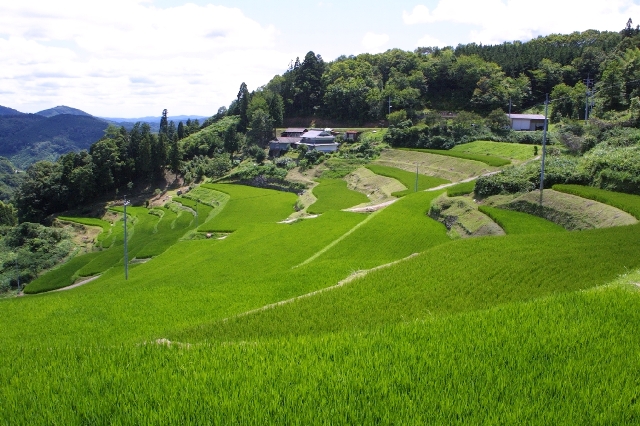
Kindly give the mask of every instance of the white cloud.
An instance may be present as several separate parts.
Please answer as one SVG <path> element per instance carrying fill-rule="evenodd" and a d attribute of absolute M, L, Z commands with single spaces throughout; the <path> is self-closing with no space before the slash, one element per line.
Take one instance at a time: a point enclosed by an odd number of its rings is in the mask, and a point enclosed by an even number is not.
<path fill-rule="evenodd" d="M 285 69 L 291 55 L 276 51 L 278 32 L 273 26 L 263 26 L 247 17 L 238 9 L 212 5 L 200 6 L 189 4 L 166 9 L 155 8 L 148 0 L 112 0 L 108 2 L 90 2 L 82 0 L 36 1 L 24 0 L 20 2 L 3 2 L 0 6 L 0 85 L 7 92 L 19 93 L 8 102 L 4 96 L 3 105 L 30 112 L 62 104 L 74 106 L 96 115 L 111 116 L 147 115 L 168 108 L 176 114 L 212 114 L 235 98 L 240 84 L 244 79 L 251 91 Z"/>
<path fill-rule="evenodd" d="M 535 2 L 520 0 L 485 0 L 481 2 L 474 0 L 440 0 L 433 11 L 423 5 L 415 6 L 411 12 L 403 11 L 403 20 L 406 25 L 428 24 L 447 22 L 457 24 L 471 25 L 475 28 L 469 31 L 469 41 L 491 44 L 514 40 L 528 40 L 535 37 L 552 33 L 567 33 L 592 29 L 617 31 L 623 28 L 628 18 L 637 16 L 640 21 L 640 5 L 631 0 L 609 0 L 605 2 L 598 0 L 539 0 Z"/>
<path fill-rule="evenodd" d="M 405 24 L 409 25 L 425 23 L 432 23 L 436 21 L 436 19 L 431 13 L 427 7 L 423 5 L 418 5 L 414 7 L 413 11 L 409 13 L 403 10 L 403 20 Z"/>
<path fill-rule="evenodd" d="M 386 34 L 378 34 L 371 32 L 367 32 L 364 36 L 362 40 L 362 44 L 365 48 L 367 52 L 372 53 L 376 53 L 380 52 L 384 50 L 384 46 L 388 43 L 390 37 Z"/>
<path fill-rule="evenodd" d="M 416 47 L 445 47 L 447 44 L 440 40 L 436 38 L 429 35 L 426 35 L 417 41 Z"/>

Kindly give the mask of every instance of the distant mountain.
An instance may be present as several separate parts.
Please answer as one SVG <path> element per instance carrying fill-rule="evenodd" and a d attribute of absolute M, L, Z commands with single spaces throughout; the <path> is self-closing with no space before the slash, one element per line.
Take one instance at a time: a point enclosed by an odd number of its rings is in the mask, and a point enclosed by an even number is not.
<path fill-rule="evenodd" d="M 80 115 L 62 114 L 54 115 L 48 118 L 38 114 L 26 114 L 15 116 L 0 116 L 0 155 L 8 158 L 19 168 L 24 169 L 34 162 L 41 160 L 54 160 L 64 153 L 86 149 L 102 137 L 109 123 L 84 113 Z"/>
<path fill-rule="evenodd" d="M 52 117 L 58 115 L 64 115 L 62 114 L 81 116 L 87 116 L 91 117 L 91 115 L 81 110 L 65 106 L 56 106 L 56 107 L 44 110 L 36 113 L 38 115 L 46 117 Z"/>
<path fill-rule="evenodd" d="M 25 115 L 25 114 L 21 112 L 14 109 L 2 106 L 0 106 L 0 116 L 4 116 L 9 115 L 13 116 L 16 115 Z"/>

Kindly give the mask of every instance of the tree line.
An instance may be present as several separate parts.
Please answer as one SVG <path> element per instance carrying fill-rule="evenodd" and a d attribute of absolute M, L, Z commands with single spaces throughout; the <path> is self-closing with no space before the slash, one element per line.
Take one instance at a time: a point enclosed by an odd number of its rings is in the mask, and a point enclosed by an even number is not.
<path fill-rule="evenodd" d="M 566 97 L 568 87 L 573 92 L 580 92 L 583 98 L 591 81 L 597 82 L 595 88 L 607 93 L 603 102 L 613 108 L 626 105 L 623 96 L 631 93 L 630 87 L 622 87 L 624 79 L 635 77 L 623 71 L 635 66 L 635 54 L 625 52 L 637 50 L 639 44 L 638 27 L 634 29 L 629 24 L 621 32 L 603 32 L 592 30 L 565 35 L 555 34 L 525 42 L 517 41 L 485 46 L 472 43 L 455 47 L 421 47 L 412 52 L 394 49 L 378 54 L 363 54 L 355 56 L 342 56 L 331 62 L 325 62 L 319 54 L 309 51 L 301 62 L 298 57 L 282 75 L 277 75 L 260 90 L 273 96 L 282 98 L 284 118 L 317 116 L 356 124 L 384 120 L 390 112 L 405 110 L 409 118 L 416 118 L 425 108 L 438 110 L 467 111 L 485 115 L 498 108 L 519 112 L 544 102 L 546 94 L 552 94 L 555 88 L 557 97 Z M 568 115 L 566 105 L 561 115 Z M 570 114 L 577 116 L 577 109 Z"/>

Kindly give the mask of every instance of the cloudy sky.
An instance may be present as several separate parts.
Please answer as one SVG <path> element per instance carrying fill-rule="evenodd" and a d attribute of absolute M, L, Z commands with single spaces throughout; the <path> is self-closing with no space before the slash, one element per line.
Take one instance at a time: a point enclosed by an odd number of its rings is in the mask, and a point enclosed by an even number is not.
<path fill-rule="evenodd" d="M 159 114 L 166 107 L 171 115 L 189 114 L 209 116 L 234 99 L 243 80 L 252 91 L 285 71 L 290 62 L 312 50 L 328 61 L 341 55 L 382 52 L 390 48 L 412 50 L 419 46 L 442 46 L 473 42 L 491 44 L 515 40 L 527 40 L 542 35 L 591 29 L 619 31 L 631 16 L 640 25 L 640 0 L 536 0 L 415 0 L 215 0 L 109 0 L 0 0 L 0 105 L 26 112 L 35 112 L 58 105 L 68 105 L 102 117 L 136 117 Z"/>

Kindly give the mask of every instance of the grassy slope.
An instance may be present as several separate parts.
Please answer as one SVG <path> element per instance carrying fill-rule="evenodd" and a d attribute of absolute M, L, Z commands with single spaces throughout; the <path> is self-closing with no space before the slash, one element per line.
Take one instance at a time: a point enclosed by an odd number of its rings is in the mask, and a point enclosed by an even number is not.
<path fill-rule="evenodd" d="M 367 203 L 369 200 L 367 196 L 359 192 L 348 189 L 346 180 L 340 179 L 319 179 L 319 185 L 313 188 L 312 192 L 317 199 L 317 201 L 308 207 L 307 211 L 312 214 L 320 214 L 330 210 L 340 210 L 360 204 Z"/>
<path fill-rule="evenodd" d="M 450 150 L 450 152 L 456 152 L 480 155 L 486 155 L 522 161 L 528 160 L 534 158 L 534 146 L 522 144 L 486 141 L 476 141 L 474 142 L 458 145 L 457 145 Z M 541 146 L 538 145 L 538 152 L 541 152 Z"/>
<path fill-rule="evenodd" d="M 372 164 L 365 166 L 370 170 L 377 174 L 395 179 L 401 182 L 407 189 L 392 194 L 393 196 L 400 197 L 416 191 L 416 173 L 412 173 L 401 169 L 379 165 Z M 443 184 L 450 183 L 448 180 L 430 176 L 426 176 L 421 174 L 417 174 L 417 190 L 420 191 L 427 189 L 436 187 Z"/>

